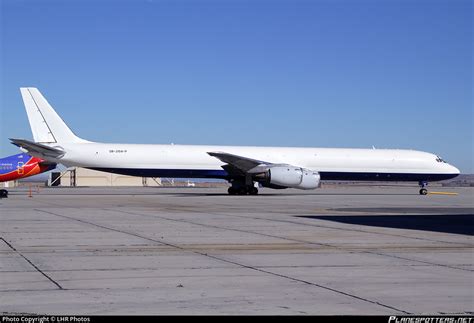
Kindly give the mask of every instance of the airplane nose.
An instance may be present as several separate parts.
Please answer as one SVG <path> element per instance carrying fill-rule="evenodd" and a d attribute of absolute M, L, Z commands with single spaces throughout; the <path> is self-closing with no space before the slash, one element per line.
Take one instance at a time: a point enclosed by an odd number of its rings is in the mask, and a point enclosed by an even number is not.
<path fill-rule="evenodd" d="M 450 164 L 449 163 L 450 169 L 450 171 L 451 173 L 459 175 L 460 174 L 460 170 L 454 166 Z"/>

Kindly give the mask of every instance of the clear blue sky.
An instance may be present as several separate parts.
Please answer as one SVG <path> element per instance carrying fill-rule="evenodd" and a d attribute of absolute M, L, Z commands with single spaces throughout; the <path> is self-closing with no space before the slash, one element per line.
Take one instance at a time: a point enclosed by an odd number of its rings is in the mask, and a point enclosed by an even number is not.
<path fill-rule="evenodd" d="M 20 86 L 37 86 L 75 132 L 88 140 L 138 143 L 159 143 L 280 146 L 408 148 L 437 153 L 466 173 L 473 173 L 473 28 L 472 24 L 473 6 L 470 0 L 304 1 L 248 1 L 242 0 L 202 1 L 196 0 L 93 1 L 1 0 L 1 92 L 0 155 L 15 154 L 18 149 L 9 143 L 8 137 L 32 138 L 19 91 Z"/>

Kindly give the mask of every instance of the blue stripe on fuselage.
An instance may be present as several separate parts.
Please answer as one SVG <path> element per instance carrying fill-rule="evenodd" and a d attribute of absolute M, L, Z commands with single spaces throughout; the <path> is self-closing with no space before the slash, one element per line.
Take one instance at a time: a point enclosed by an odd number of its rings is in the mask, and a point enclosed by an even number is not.
<path fill-rule="evenodd" d="M 223 179 L 228 178 L 228 173 L 223 170 L 197 170 L 175 169 L 142 169 L 120 168 L 88 168 L 90 169 L 100 171 L 113 173 L 125 175 L 145 177 L 162 177 L 185 178 L 218 178 Z"/>
<path fill-rule="evenodd" d="M 411 181 L 415 182 L 424 181 L 439 181 L 453 178 L 459 175 L 457 174 L 432 174 L 410 173 L 369 173 L 347 172 L 320 172 L 321 178 L 323 180 L 346 181 Z"/>
<path fill-rule="evenodd" d="M 459 174 L 428 174 L 406 173 L 377 173 L 355 172 L 320 172 L 321 180 L 352 181 L 411 181 L 415 182 L 424 181 L 437 181 L 449 179 L 456 177 Z M 89 168 L 94 170 L 107 172 L 125 175 L 145 177 L 159 177 L 182 178 L 207 178 L 230 179 L 229 174 L 224 170 L 204 170 L 172 169 L 143 169 L 121 168 Z"/>

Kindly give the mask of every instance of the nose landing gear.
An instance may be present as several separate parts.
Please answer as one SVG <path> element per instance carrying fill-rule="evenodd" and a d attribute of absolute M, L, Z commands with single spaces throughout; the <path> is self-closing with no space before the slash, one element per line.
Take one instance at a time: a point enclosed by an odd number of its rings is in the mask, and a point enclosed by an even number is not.
<path fill-rule="evenodd" d="M 422 195 L 426 195 L 428 194 L 428 190 L 425 188 L 428 186 L 428 182 L 424 181 L 420 181 L 419 184 L 421 188 L 419 191 L 419 194 Z"/>

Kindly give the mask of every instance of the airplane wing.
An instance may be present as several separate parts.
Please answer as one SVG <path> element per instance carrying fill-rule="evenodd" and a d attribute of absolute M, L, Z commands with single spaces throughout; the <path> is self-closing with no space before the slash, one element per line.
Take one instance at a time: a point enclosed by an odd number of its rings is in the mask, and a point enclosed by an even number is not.
<path fill-rule="evenodd" d="M 25 150 L 32 155 L 37 155 L 41 157 L 60 158 L 66 153 L 61 149 L 52 147 L 42 144 L 22 139 L 18 139 L 10 138 L 10 141 L 15 145 Z"/>
<path fill-rule="evenodd" d="M 274 165 L 274 164 L 241 156 L 227 153 L 223 152 L 208 152 L 209 155 L 214 157 L 227 164 L 222 166 L 225 170 L 232 174 L 237 173 L 241 175 L 252 173 L 260 173 L 265 171 L 269 168 Z"/>

